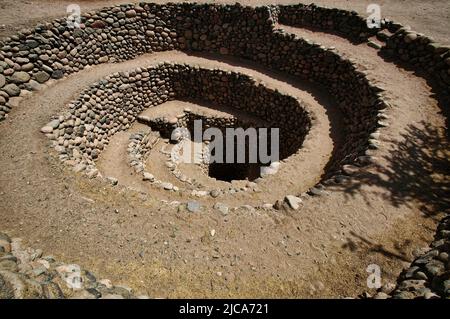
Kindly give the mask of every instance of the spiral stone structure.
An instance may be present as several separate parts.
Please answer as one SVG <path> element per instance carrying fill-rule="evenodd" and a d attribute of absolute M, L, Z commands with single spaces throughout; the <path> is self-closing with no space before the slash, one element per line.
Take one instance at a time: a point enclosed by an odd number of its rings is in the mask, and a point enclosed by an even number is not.
<path fill-rule="evenodd" d="M 137 291 L 102 280 L 72 264 L 63 264 L 34 250 L 25 250 L 5 233 L 0 236 L 0 296 L 4 298 L 102 298 L 178 296 L 253 296 L 267 282 L 263 296 L 355 296 L 372 287 L 348 287 L 339 292 L 330 288 L 340 282 L 335 269 L 345 268 L 366 251 L 378 253 L 373 262 L 394 269 L 385 284 L 372 294 L 377 298 L 445 298 L 449 296 L 448 150 L 445 126 L 450 90 L 450 48 L 392 21 L 383 20 L 379 28 L 368 28 L 365 18 L 349 11 L 306 5 L 275 5 L 258 7 L 186 3 L 140 3 L 114 6 L 83 14 L 80 27 L 72 27 L 65 18 L 42 24 L 6 39 L 0 49 L 0 147 L 5 168 L 1 174 L 2 226 L 12 236 L 27 237 L 21 229 L 34 230 L 30 236 L 61 253 L 73 249 L 71 257 L 117 279 L 124 275 Z M 196 144 L 188 138 L 172 141 L 169 134 L 178 127 L 191 130 L 196 119 L 225 132 L 226 128 L 280 128 L 280 160 L 263 166 L 186 164 L 174 159 L 171 151 L 184 144 Z M 397 236 L 409 243 L 408 232 L 418 232 L 421 212 L 434 218 L 420 223 L 438 228 L 436 239 L 429 248 L 415 251 L 417 259 L 406 269 L 412 261 L 404 252 L 392 252 L 366 238 L 377 238 L 386 242 Z M 437 105 L 423 107 L 435 113 L 428 117 L 417 109 L 402 117 L 408 110 L 396 104 L 408 102 L 407 92 L 388 87 L 396 80 L 389 71 L 399 72 L 399 79 L 413 77 L 405 70 L 415 70 L 414 81 L 407 89 L 422 87 L 430 90 Z M 363 62 L 349 58 L 352 46 L 377 59 L 385 72 L 379 79 L 374 68 L 365 71 Z M 311 41 L 302 32 L 319 33 L 325 41 L 338 37 L 353 41 L 336 48 Z M 214 276 L 216 290 L 206 292 L 204 284 L 210 276 Z M 409 240 L 418 245 L 431 241 L 431 231 L 422 237 Z M 326 268 L 319 279 L 301 269 Z M 66 283 L 68 278 L 80 281 L 81 287 Z M 358 279 L 366 269 L 351 269 Z M 207 265 L 196 274 L 194 269 L 206 261 Z M 112 259 L 124 264 L 114 269 Z M 192 280 L 200 283 L 187 291 Z M 180 283 L 180 289 L 170 288 L 174 282 Z M 236 267 L 243 268 L 241 281 Z M 32 174 L 15 175 L 18 170 Z"/>

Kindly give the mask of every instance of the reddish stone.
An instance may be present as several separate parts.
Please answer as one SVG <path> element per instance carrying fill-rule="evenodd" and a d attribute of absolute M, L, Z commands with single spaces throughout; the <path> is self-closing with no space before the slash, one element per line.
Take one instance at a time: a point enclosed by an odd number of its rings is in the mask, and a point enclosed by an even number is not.
<path fill-rule="evenodd" d="M 105 27 L 106 25 L 106 23 L 100 20 L 95 20 L 97 21 L 94 21 L 91 25 L 92 28 L 101 29 Z"/>

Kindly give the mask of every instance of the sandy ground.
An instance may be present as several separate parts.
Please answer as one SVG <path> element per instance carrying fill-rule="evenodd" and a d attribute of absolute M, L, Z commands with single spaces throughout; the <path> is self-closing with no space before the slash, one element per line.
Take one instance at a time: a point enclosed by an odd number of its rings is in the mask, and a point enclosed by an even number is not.
<path fill-rule="evenodd" d="M 369 77 L 384 88 L 392 106 L 388 113 L 390 126 L 382 130 L 383 144 L 374 154 L 381 159 L 381 165 L 325 196 L 309 199 L 298 212 L 237 210 L 224 216 L 205 205 L 201 212 L 192 214 L 159 204 L 159 193 L 149 194 L 106 185 L 98 181 L 88 180 L 65 169 L 55 157 L 47 152 L 47 139 L 38 132 L 51 116 L 64 110 L 66 106 L 81 90 L 109 73 L 169 59 L 217 65 L 261 77 L 268 77 L 267 82 L 275 81 L 302 99 L 308 100 L 323 127 L 310 138 L 317 138 L 319 133 L 329 147 L 334 141 L 332 131 L 340 121 L 330 113 L 330 103 L 324 95 L 293 83 L 292 79 L 246 65 L 172 52 L 143 56 L 132 61 L 89 68 L 52 84 L 44 90 L 24 100 L 0 127 L 0 229 L 25 239 L 27 243 L 67 262 L 79 263 L 103 277 L 131 286 L 138 291 L 157 297 L 330 297 L 354 296 L 366 290 L 367 266 L 374 263 L 382 266 L 383 282 L 393 282 L 403 267 L 412 260 L 414 248 L 427 246 L 434 234 L 436 222 L 448 196 L 443 191 L 448 183 L 448 142 L 445 136 L 445 123 L 434 95 L 428 83 L 416 75 L 382 59 L 375 50 L 364 45 L 356 46 L 339 37 L 298 29 L 281 27 L 336 49 L 356 61 Z M 382 1 L 395 19 L 412 25 L 415 29 L 446 41 L 448 34 L 448 7 L 445 1 L 414 2 L 398 1 Z M 57 15 L 67 2 L 52 1 L 51 10 L 46 11 L 44 3 L 51 1 L 15 1 L 6 0 L 0 5 L 11 4 L 0 12 L 1 22 L 8 25 L 2 35 L 50 16 Z M 350 7 L 350 1 L 315 1 L 346 8 Z M 87 6 L 98 7 L 110 1 L 81 1 Z"/>

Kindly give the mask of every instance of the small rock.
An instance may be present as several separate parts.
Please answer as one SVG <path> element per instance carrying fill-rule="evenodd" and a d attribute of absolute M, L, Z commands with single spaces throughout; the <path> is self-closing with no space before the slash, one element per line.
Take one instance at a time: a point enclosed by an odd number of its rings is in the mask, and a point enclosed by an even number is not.
<path fill-rule="evenodd" d="M 133 10 L 129 10 L 125 12 L 126 17 L 131 18 L 136 16 L 137 15 L 136 11 L 132 9 Z"/>
<path fill-rule="evenodd" d="M 70 299 L 96 299 L 96 296 L 87 290 L 83 289 L 84 290 L 76 291 L 73 296 L 70 297 Z"/>
<path fill-rule="evenodd" d="M 438 276 L 442 274 L 445 270 L 445 267 L 443 263 L 439 261 L 435 260 L 434 260 L 426 264 L 425 269 L 426 267 L 427 272 L 433 276 Z"/>
<path fill-rule="evenodd" d="M 40 71 L 36 73 L 33 77 L 37 82 L 42 83 L 46 82 L 50 77 L 50 76 L 47 72 L 43 71 Z"/>
<path fill-rule="evenodd" d="M 106 63 L 109 59 L 109 57 L 107 56 L 102 56 L 104 57 L 100 57 L 98 60 L 99 63 Z"/>
<path fill-rule="evenodd" d="M 14 108 L 19 106 L 20 102 L 22 99 L 22 97 L 12 97 L 7 101 L 9 102 L 5 105 L 7 105 L 11 108 Z"/>
<path fill-rule="evenodd" d="M 118 179 L 113 177 L 107 177 L 106 180 L 114 186 L 118 184 Z"/>
<path fill-rule="evenodd" d="M 105 286 L 106 288 L 111 289 L 113 286 L 110 280 L 108 279 L 104 279 L 100 280 L 97 282 Z"/>
<path fill-rule="evenodd" d="M 152 182 L 156 179 L 154 177 L 151 173 L 145 172 L 143 174 L 143 179 L 144 181 L 148 181 Z"/>
<path fill-rule="evenodd" d="M 213 207 L 213 208 L 218 210 L 222 215 L 227 215 L 229 211 L 228 205 L 227 207 L 225 204 L 221 203 L 216 203 Z"/>
<path fill-rule="evenodd" d="M 439 254 L 438 259 L 443 262 L 445 263 L 449 261 L 449 254 L 447 252 L 443 252 Z"/>
<path fill-rule="evenodd" d="M 302 199 L 301 199 L 298 197 L 291 195 L 287 195 L 285 198 L 286 203 L 288 203 L 288 204 L 292 209 L 297 210 L 300 208 L 300 204 L 302 203 Z"/>
<path fill-rule="evenodd" d="M 416 33 L 411 32 L 406 34 L 404 39 L 405 43 L 410 43 L 417 39 L 417 37 L 418 37 Z"/>
<path fill-rule="evenodd" d="M 25 83 L 29 81 L 31 77 L 30 76 L 27 72 L 23 72 L 21 71 L 19 72 L 15 72 L 11 77 L 11 81 L 16 84 Z"/>
<path fill-rule="evenodd" d="M 38 82 L 34 80 L 30 80 L 27 84 L 25 84 L 27 89 L 31 91 L 38 91 L 42 89 L 42 85 L 38 83 Z"/>
<path fill-rule="evenodd" d="M 414 297 L 415 297 L 413 293 L 408 291 L 398 291 L 393 295 L 393 299 L 414 299 Z"/>
<path fill-rule="evenodd" d="M 375 42 L 369 40 L 367 43 L 368 46 L 373 48 L 377 50 L 379 50 L 383 47 L 381 45 Z"/>
<path fill-rule="evenodd" d="M 106 23 L 100 20 L 98 20 L 94 21 L 91 25 L 91 27 L 97 29 L 101 29 L 106 27 Z"/>
<path fill-rule="evenodd" d="M 324 194 L 325 192 L 322 190 L 318 188 L 314 187 L 312 187 L 308 192 L 309 195 L 316 196 L 320 196 Z"/>
<path fill-rule="evenodd" d="M 350 175 L 350 176 L 355 174 L 359 172 L 360 169 L 358 167 L 351 165 L 344 165 L 342 168 L 343 173 L 347 174 L 345 175 Z"/>
<path fill-rule="evenodd" d="M 381 292 L 379 292 L 372 298 L 377 299 L 388 299 L 389 297 L 389 295 L 385 293 Z"/>
<path fill-rule="evenodd" d="M 40 131 L 45 134 L 49 134 L 53 132 L 53 128 L 50 126 L 46 126 L 42 127 Z"/>
<path fill-rule="evenodd" d="M 86 165 L 82 163 L 80 163 L 78 164 L 73 167 L 73 171 L 76 173 L 78 173 L 84 171 L 86 169 Z"/>
<path fill-rule="evenodd" d="M 211 197 L 216 198 L 220 195 L 220 191 L 218 190 L 212 190 L 210 193 Z"/>
<path fill-rule="evenodd" d="M 64 75 L 64 71 L 60 69 L 58 70 L 53 71 L 51 77 L 54 79 L 61 79 Z"/>
<path fill-rule="evenodd" d="M 61 122 L 57 119 L 56 119 L 54 120 L 53 120 L 46 125 L 46 126 L 51 127 L 54 129 L 57 129 L 59 127 L 60 123 Z"/>
<path fill-rule="evenodd" d="M 33 70 L 34 66 L 34 64 L 32 63 L 27 63 L 23 65 L 22 64 L 21 69 L 22 71 L 26 71 L 27 72 Z"/>
<path fill-rule="evenodd" d="M 2 88 L 9 96 L 18 96 L 20 93 L 20 89 L 16 84 L 10 83 L 12 84 L 8 84 Z"/>
<path fill-rule="evenodd" d="M 440 297 L 434 293 L 432 292 L 426 292 L 424 296 L 425 299 L 440 299 Z"/>
<path fill-rule="evenodd" d="M 199 211 L 201 206 L 198 202 L 194 201 L 189 201 L 187 204 L 187 210 L 190 212 L 194 213 Z"/>
<path fill-rule="evenodd" d="M 419 271 L 415 273 L 413 277 L 414 279 L 423 280 L 428 280 L 428 278 L 424 272 L 420 271 Z"/>
<path fill-rule="evenodd" d="M 166 190 L 172 190 L 173 188 L 173 184 L 166 182 L 167 183 L 162 183 L 161 186 Z"/>

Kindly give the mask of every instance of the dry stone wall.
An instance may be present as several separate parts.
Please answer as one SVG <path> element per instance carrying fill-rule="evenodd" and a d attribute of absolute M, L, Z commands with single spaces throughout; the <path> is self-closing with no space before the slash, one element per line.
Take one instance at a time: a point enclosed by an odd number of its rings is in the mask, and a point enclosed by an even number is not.
<path fill-rule="evenodd" d="M 313 4 L 309 5 L 298 4 L 298 5 L 275 6 L 271 10 L 279 23 L 291 26 L 307 27 L 326 32 L 335 32 L 351 40 L 364 42 L 373 36 L 386 44 L 381 49 L 382 53 L 391 57 L 402 66 L 411 67 L 415 70 L 422 72 L 435 81 L 431 85 L 442 95 L 443 103 L 443 109 L 448 118 L 450 98 L 450 47 L 437 42 L 430 37 L 412 30 L 408 27 L 387 19 L 382 19 L 378 28 L 368 28 L 365 18 L 354 12 L 333 8 L 319 7 Z"/>
<path fill-rule="evenodd" d="M 335 51 L 276 29 L 276 22 L 338 32 L 351 39 L 361 41 L 373 35 L 386 42 L 383 52 L 425 73 L 436 82 L 432 85 L 444 96 L 443 108 L 447 113 L 450 88 L 450 48 L 436 43 L 429 38 L 389 21 L 383 21 L 380 29 L 368 29 L 363 18 L 352 12 L 301 5 L 292 6 L 244 7 L 240 5 L 172 4 L 144 4 L 137 5 L 123 5 L 83 14 L 81 28 L 72 29 L 64 18 L 42 24 L 6 39 L 0 46 L 0 122 L 6 119 L 11 110 L 17 107 L 23 97 L 51 79 L 61 79 L 67 74 L 77 72 L 89 65 L 127 60 L 142 54 L 173 49 L 208 52 L 239 57 L 257 62 L 269 68 L 284 72 L 323 86 L 331 93 L 344 117 L 345 142 L 335 150 L 323 181 L 337 180 L 346 164 L 364 165 L 373 161 L 366 153 L 371 148 L 376 148 L 377 129 L 384 125 L 382 110 L 389 106 L 383 100 L 381 90 L 369 82 L 365 75 Z M 174 66 L 166 66 L 150 70 L 144 68 L 126 73 L 114 74 L 83 92 L 82 99 L 72 103 L 69 112 L 56 118 L 42 130 L 55 141 L 61 160 L 75 164 L 76 170 L 83 171 L 91 177 L 97 176 L 94 162 L 112 134 L 128 128 L 144 108 L 162 103 L 177 96 L 192 97 L 184 90 L 187 85 L 178 85 L 192 78 L 178 77 L 178 83 L 170 71 Z M 439 276 L 438 294 L 448 294 L 447 270 L 436 275 L 428 267 L 425 273 L 428 286 L 433 287 L 433 277 Z M 304 115 L 299 132 L 293 132 L 297 141 L 302 141 L 309 122 Z M 254 107 L 248 107 L 263 117 L 272 117 L 275 109 Z M 233 97 L 214 95 L 211 101 L 234 104 Z M 197 82 L 196 94 L 204 96 L 205 83 Z M 443 234 L 445 245 L 439 245 L 448 255 L 448 233 Z M 199 71 L 186 66 L 179 66 L 195 72 Z M 448 221 L 444 221 L 441 227 L 448 227 Z M 415 271 L 413 277 L 424 276 Z M 271 99 L 265 92 L 264 99 Z M 439 253 L 441 263 L 444 257 Z M 258 90 L 251 86 L 248 90 Z"/>
<path fill-rule="evenodd" d="M 275 15 L 272 7 L 243 7 L 239 5 L 158 4 L 144 4 L 140 6 L 126 5 L 109 8 L 84 15 L 82 29 L 70 29 L 63 18 L 37 27 L 33 30 L 25 31 L 5 42 L 0 55 L 2 63 L 5 84 L 1 90 L 1 107 L 0 120 L 5 118 L 10 109 L 20 101 L 21 90 L 37 89 L 40 84 L 51 78 L 57 79 L 66 74 L 78 71 L 89 65 L 130 59 L 140 54 L 156 51 L 176 49 L 212 52 L 240 57 L 256 61 L 268 67 L 307 79 L 326 87 L 334 97 L 345 118 L 346 142 L 334 155 L 326 177 L 332 177 L 343 164 L 353 163 L 359 156 L 363 156 L 369 144 L 370 134 L 376 131 L 378 121 L 377 116 L 379 110 L 387 107 L 379 95 L 380 90 L 369 83 L 364 74 L 358 72 L 352 63 L 342 58 L 335 52 L 278 30 L 274 30 Z M 163 93 L 160 98 L 165 98 Z"/>
<path fill-rule="evenodd" d="M 52 255 L 44 255 L 42 250 L 25 247 L 20 238 L 11 238 L 6 234 L 0 232 L 0 299 L 130 299 L 135 298 L 146 299 L 148 296 L 134 294 L 133 290 L 129 287 L 117 285 L 113 285 L 110 280 L 97 278 L 93 273 L 75 264 L 67 264 L 57 261 Z"/>
<path fill-rule="evenodd" d="M 42 128 L 42 132 L 50 138 L 61 160 L 75 167 L 78 172 L 84 171 L 91 178 L 97 176 L 94 160 L 108 143 L 111 136 L 117 132 L 128 129 L 145 108 L 152 107 L 173 99 L 193 98 L 249 112 L 263 119 L 272 127 L 280 128 L 281 153 L 294 152 L 300 147 L 311 125 L 310 117 L 296 99 L 255 83 L 254 79 L 242 74 L 169 63 L 163 63 L 155 67 L 141 68 L 128 72 L 116 73 L 93 85 L 82 93 L 78 99 L 70 104 L 67 114 L 59 115 Z M 279 115 L 289 113 L 289 117 Z"/>
<path fill-rule="evenodd" d="M 298 4 L 296 5 L 282 5 L 274 7 L 274 11 L 277 15 L 279 24 L 317 29 L 341 34 L 350 39 L 356 41 L 364 41 L 371 36 L 375 35 L 382 28 L 391 23 L 391 21 L 382 20 L 379 28 L 368 28 L 366 19 L 354 11 L 350 11 L 334 8 L 327 8 L 318 6 L 314 4 Z"/>

